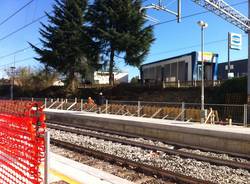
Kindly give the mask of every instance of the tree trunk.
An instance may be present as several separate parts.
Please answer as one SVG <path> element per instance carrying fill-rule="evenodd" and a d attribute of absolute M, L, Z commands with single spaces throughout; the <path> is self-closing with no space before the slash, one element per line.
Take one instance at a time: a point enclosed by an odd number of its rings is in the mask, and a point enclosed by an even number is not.
<path fill-rule="evenodd" d="M 76 81 L 75 77 L 74 72 L 70 72 L 68 80 L 67 89 L 72 92 L 74 93 L 76 90 Z"/>
<path fill-rule="evenodd" d="M 114 83 L 114 77 L 113 73 L 114 61 L 114 50 L 111 46 L 110 60 L 109 65 L 109 85 L 112 85 L 113 87 Z"/>

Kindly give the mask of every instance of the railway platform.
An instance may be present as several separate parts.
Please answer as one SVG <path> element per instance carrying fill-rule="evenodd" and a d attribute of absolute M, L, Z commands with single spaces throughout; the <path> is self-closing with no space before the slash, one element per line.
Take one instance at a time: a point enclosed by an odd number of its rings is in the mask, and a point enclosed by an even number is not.
<path fill-rule="evenodd" d="M 68 123 L 73 126 L 83 126 L 99 128 L 100 129 L 133 134 L 139 136 L 154 138 L 174 143 L 175 144 L 182 144 L 189 145 L 193 147 L 210 149 L 212 152 L 213 150 L 243 155 L 250 155 L 250 128 L 235 126 L 229 126 L 209 124 L 202 124 L 191 122 L 186 122 L 171 120 L 167 120 L 147 118 L 139 117 L 104 114 L 99 114 L 87 112 L 71 111 L 50 109 L 46 109 L 45 112 L 47 116 L 48 122 L 53 121 L 61 123 Z"/>
<path fill-rule="evenodd" d="M 59 155 L 52 153 L 50 153 L 49 174 L 49 184 L 122 184 L 131 184 L 133 183 L 126 180 L 105 172 L 100 170 L 80 163 L 69 159 Z"/>

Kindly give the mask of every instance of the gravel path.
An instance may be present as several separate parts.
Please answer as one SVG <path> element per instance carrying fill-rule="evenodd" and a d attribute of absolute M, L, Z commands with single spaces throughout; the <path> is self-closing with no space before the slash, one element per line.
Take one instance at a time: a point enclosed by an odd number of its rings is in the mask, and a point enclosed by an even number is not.
<path fill-rule="evenodd" d="M 224 184 L 228 183 L 237 184 L 250 184 L 250 174 L 247 170 L 239 169 L 234 169 L 224 166 L 219 166 L 211 165 L 210 163 L 198 161 L 193 159 L 185 159 L 175 155 L 168 155 L 162 152 L 152 152 L 152 151 L 126 145 L 123 145 L 119 143 L 114 143 L 110 141 L 106 141 L 99 139 L 89 137 L 51 129 L 51 137 L 57 139 L 93 149 L 125 158 L 138 162 L 151 165 L 165 169 L 201 179 L 211 181 L 217 183 Z"/>

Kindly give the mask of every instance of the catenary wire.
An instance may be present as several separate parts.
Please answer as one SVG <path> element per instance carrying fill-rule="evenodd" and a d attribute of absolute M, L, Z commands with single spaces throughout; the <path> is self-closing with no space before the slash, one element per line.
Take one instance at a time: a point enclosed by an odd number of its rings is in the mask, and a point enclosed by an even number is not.
<path fill-rule="evenodd" d="M 5 19 L 1 22 L 0 21 L 0 26 L 1 26 L 12 18 L 24 9 L 34 1 L 35 0 L 32 0 L 30 1 L 23 6 L 12 14 Z"/>
<path fill-rule="evenodd" d="M 29 23 L 16 30 L 1 38 L 0 39 L 1 42 L 3 38 L 4 39 L 5 39 L 20 31 L 25 28 L 37 22 L 47 16 L 45 15 L 44 15 Z M 23 52 L 23 50 L 27 50 L 31 48 L 30 46 L 25 48 L 24 48 L 13 52 L 9 54 L 2 56 L 0 56 L 0 60 L 1 59 L 14 55 L 18 53 Z M 182 19 L 184 19 L 199 15 L 204 14 L 209 12 L 211 11 L 201 11 L 203 12 L 198 12 L 193 14 L 187 15 L 182 17 Z M 158 23 L 151 25 L 153 26 L 157 26 L 168 23 L 178 20 L 176 19 L 177 18 L 168 20 Z M 243 1 L 230 5 L 232 6 L 236 6 L 247 3 L 249 1 Z M 221 42 L 221 40 L 216 40 L 212 42 Z M 183 50 L 185 48 L 179 48 L 181 49 L 176 49 L 175 51 L 179 50 Z M 187 46 L 186 48 L 195 47 L 193 46 Z M 42 43 L 38 43 L 34 45 L 38 45 Z M 50 15 L 53 12 L 49 12 Z M 148 0 L 143 1 L 145 2 Z M 154 53 L 151 54 L 155 55 Z M 225 41 L 225 40 L 226 39 L 222 40 Z M 199 46 L 198 43 L 197 45 Z M 165 51 L 168 52 L 170 51 Z"/>
<path fill-rule="evenodd" d="M 184 16 L 181 17 L 181 19 L 185 19 L 191 17 L 203 14 L 210 12 L 211 11 L 207 10 L 205 11 L 199 12 Z M 157 26 L 168 23 L 175 21 L 177 21 L 177 18 L 168 20 L 158 23 L 156 23 L 151 26 Z M 247 3 L 249 1 L 241 1 L 243 2 L 239 2 L 231 5 L 232 6 L 236 6 Z"/>

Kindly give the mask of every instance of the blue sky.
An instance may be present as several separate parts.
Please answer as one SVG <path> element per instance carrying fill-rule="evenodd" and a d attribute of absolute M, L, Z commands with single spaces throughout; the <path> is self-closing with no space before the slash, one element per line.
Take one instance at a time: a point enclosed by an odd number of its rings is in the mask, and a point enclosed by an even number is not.
<path fill-rule="evenodd" d="M 151 47 L 150 52 L 144 63 L 152 62 L 158 60 L 187 53 L 193 51 L 200 51 L 200 29 L 197 24 L 197 21 L 202 20 L 206 21 L 209 25 L 205 32 L 205 42 L 219 41 L 213 44 L 205 44 L 205 50 L 217 53 L 219 54 L 219 62 L 223 62 L 227 61 L 227 40 L 226 42 L 228 32 L 243 33 L 243 49 L 239 51 L 232 51 L 231 56 L 232 60 L 247 58 L 247 37 L 245 33 L 236 27 L 218 17 L 212 13 L 206 13 L 204 14 L 184 19 L 179 24 L 175 21 L 153 27 L 156 40 Z M 39 63 L 32 58 L 36 54 L 30 49 L 28 49 L 23 52 L 9 56 L 5 56 L 11 53 L 29 46 L 27 42 L 30 42 L 34 44 L 39 43 L 39 35 L 38 31 L 40 26 L 40 22 L 37 22 L 14 34 L 5 39 L 2 39 L 10 33 L 44 15 L 45 11 L 49 12 L 52 10 L 53 0 L 35 0 L 31 4 L 6 23 L 0 26 L 0 77 L 6 76 L 4 70 L 9 68 L 13 63 L 15 58 L 17 68 L 19 66 L 25 66 L 40 67 Z M 31 0 L 0 0 L 0 22 L 25 4 Z M 182 12 L 183 16 L 193 14 L 193 13 L 205 11 L 206 10 L 194 3 L 190 0 L 182 0 Z M 171 20 L 175 18 L 173 15 L 163 12 L 149 9 L 148 14 L 156 18 L 161 22 Z M 122 60 L 117 58 L 117 65 L 121 70 L 129 72 L 129 78 L 140 74 L 137 68 L 126 66 Z M 233 4 L 241 2 L 245 2 L 245 3 L 235 7 L 238 10 L 247 16 L 247 0 L 224 0 L 229 4 Z M 170 9 L 175 10 L 176 6 L 176 0 L 165 0 L 164 2 Z M 146 5 L 157 2 L 157 0 L 147 0 L 144 4 Z M 47 19 L 46 17 L 40 20 L 46 24 Z M 152 22 L 148 22 L 148 24 L 155 24 Z"/>

